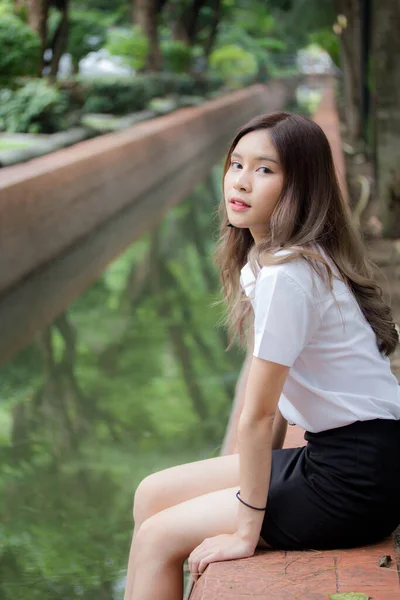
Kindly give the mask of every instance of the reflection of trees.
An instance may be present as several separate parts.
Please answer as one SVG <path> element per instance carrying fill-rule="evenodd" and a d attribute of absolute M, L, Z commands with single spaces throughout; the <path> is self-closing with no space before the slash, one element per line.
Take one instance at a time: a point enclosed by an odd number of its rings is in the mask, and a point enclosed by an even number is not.
<path fill-rule="evenodd" d="M 176 291 L 182 301 L 182 293 L 176 285 L 176 281 L 171 274 L 161 254 L 159 246 L 159 237 L 160 231 L 156 230 L 152 237 L 150 271 L 152 283 L 158 314 L 167 324 L 167 328 L 175 356 L 181 367 L 183 377 L 195 411 L 201 421 L 205 421 L 208 416 L 207 404 L 200 387 L 197 382 L 190 350 L 185 339 L 182 318 L 174 319 L 173 315 L 176 299 Z M 184 302 L 177 310 L 190 321 L 189 305 Z"/>
<path fill-rule="evenodd" d="M 101 598 L 109 600 L 114 599 L 113 584 L 119 574 L 119 565 L 123 563 L 125 552 L 119 532 L 130 531 L 129 507 L 127 501 L 122 508 L 119 498 L 120 491 L 109 473 L 98 474 L 83 467 L 75 467 L 71 472 L 65 471 L 65 464 L 51 460 L 50 464 L 39 466 L 32 463 L 23 467 L 8 478 L 2 518 L 2 540 L 0 552 L 0 597 L 5 600 L 62 600 L 83 597 L 88 600 Z M 42 455 L 41 462 L 46 460 Z"/>
<path fill-rule="evenodd" d="M 134 260 L 130 267 L 119 303 L 120 309 L 129 313 L 129 319 L 136 320 L 139 310 L 151 296 L 156 309 L 159 322 L 165 330 L 176 361 L 179 366 L 194 412 L 205 425 L 204 431 L 213 437 L 215 443 L 221 438 L 225 424 L 223 419 L 214 418 L 217 428 L 206 422 L 211 419 L 209 406 L 213 403 L 205 398 L 197 365 L 199 357 L 208 370 L 203 376 L 220 376 L 220 387 L 225 398 L 223 415 L 226 415 L 229 403 L 234 394 L 235 378 L 222 377 L 228 366 L 224 350 L 228 344 L 226 332 L 220 328 L 215 328 L 215 323 L 205 328 L 201 312 L 207 312 L 212 299 L 218 292 L 218 278 L 211 260 L 211 236 L 216 206 L 218 199 L 211 176 L 192 193 L 186 203 L 177 209 L 172 220 L 162 224 L 153 231 L 146 252 L 139 262 Z M 128 345 L 141 343 L 125 329 L 121 337 L 105 348 L 100 359 L 101 364 L 109 374 L 115 375 L 119 356 L 125 352 Z M 240 357 L 233 355 L 230 359 L 235 370 L 240 368 Z M 185 258 L 195 254 L 197 261 L 193 263 Z M 179 270 L 175 267 L 178 261 L 184 266 Z M 166 350 L 160 347 L 160 354 Z"/>
<path fill-rule="evenodd" d="M 42 332 L 35 342 L 3 369 L 0 414 L 6 400 L 10 427 L 6 444 L 0 436 L 0 463 L 6 463 L 0 472 L 0 495 L 2 506 L 0 533 L 0 598 L 6 600 L 56 600 L 83 597 L 88 600 L 113 598 L 113 583 L 125 567 L 131 524 L 132 479 L 136 485 L 144 475 L 158 468 L 194 457 L 194 448 L 208 448 L 222 440 L 240 357 L 225 354 L 225 334 L 214 326 L 220 317 L 212 303 L 218 293 L 218 280 L 211 263 L 211 238 L 216 198 L 202 185 L 188 200 L 166 215 L 164 222 L 148 238 L 141 240 L 116 261 L 98 282 Z"/>
<path fill-rule="evenodd" d="M 43 430 L 47 431 L 52 438 L 51 445 L 53 453 L 62 456 L 79 448 L 82 438 L 91 428 L 94 420 L 103 423 L 115 441 L 119 438 L 115 428 L 119 421 L 109 413 L 100 408 L 93 397 L 84 393 L 76 377 L 77 347 L 77 332 L 65 312 L 57 318 L 38 338 L 36 345 L 40 352 L 43 381 L 32 396 L 31 402 L 19 402 L 13 408 L 12 439 L 15 459 L 20 460 L 30 455 L 30 440 L 34 434 L 43 435 Z"/>

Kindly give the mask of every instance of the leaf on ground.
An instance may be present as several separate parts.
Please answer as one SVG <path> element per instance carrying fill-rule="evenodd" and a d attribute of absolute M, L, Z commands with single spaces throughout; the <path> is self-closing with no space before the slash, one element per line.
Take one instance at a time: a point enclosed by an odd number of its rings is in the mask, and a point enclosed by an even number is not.
<path fill-rule="evenodd" d="M 392 557 L 389 555 L 384 555 L 379 559 L 378 563 L 380 567 L 389 567 L 392 561 Z"/>
<path fill-rule="evenodd" d="M 369 596 L 367 594 L 354 592 L 349 592 L 347 593 L 342 593 L 332 594 L 329 596 L 330 600 L 369 600 Z"/>

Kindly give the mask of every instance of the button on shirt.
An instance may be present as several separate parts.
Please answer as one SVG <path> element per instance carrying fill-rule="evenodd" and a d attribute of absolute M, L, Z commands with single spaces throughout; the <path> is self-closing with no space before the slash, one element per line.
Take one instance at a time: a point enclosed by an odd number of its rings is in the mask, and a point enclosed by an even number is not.
<path fill-rule="evenodd" d="M 332 291 L 307 262 L 300 258 L 280 265 L 264 266 L 255 277 L 249 262 L 241 270 L 240 282 L 254 309 L 254 356 L 291 367 L 279 401 L 280 411 L 287 420 L 311 432 L 316 432 L 343 426 L 353 422 L 375 419 L 400 419 L 400 387 L 390 368 L 390 360 L 381 354 L 377 346 L 375 333 L 363 315 L 352 292 L 340 279 L 334 278 Z"/>

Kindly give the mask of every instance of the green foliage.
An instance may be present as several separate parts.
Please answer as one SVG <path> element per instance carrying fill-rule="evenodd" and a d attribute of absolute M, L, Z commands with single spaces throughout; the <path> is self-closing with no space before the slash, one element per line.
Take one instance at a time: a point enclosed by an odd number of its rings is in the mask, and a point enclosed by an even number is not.
<path fill-rule="evenodd" d="M 218 89 L 222 84 L 221 78 L 217 76 L 201 76 L 195 77 L 180 73 L 155 73 L 139 75 L 131 78 L 115 78 L 89 79 L 82 82 L 82 91 L 85 101 L 83 109 L 85 113 L 101 113 L 124 114 L 144 110 L 153 98 L 174 95 L 182 96 L 197 95 L 203 96 Z"/>
<path fill-rule="evenodd" d="M 86 12 L 92 12 L 100 14 L 109 21 L 110 25 L 121 25 L 130 24 L 132 17 L 132 10 L 130 4 L 124 0 L 71 0 L 71 6 L 73 10 L 75 9 L 82 10 Z"/>
<path fill-rule="evenodd" d="M 167 40 L 161 43 L 161 49 L 164 59 L 166 69 L 171 72 L 178 73 L 184 73 L 190 71 L 192 62 L 192 50 L 184 43 L 180 41 Z"/>
<path fill-rule="evenodd" d="M 340 42 L 339 37 L 331 30 L 333 29 L 325 28 L 311 33 L 309 37 L 311 45 L 312 43 L 317 45 L 328 53 L 336 66 L 340 67 Z"/>
<path fill-rule="evenodd" d="M 13 77 L 27 75 L 32 75 L 38 72 L 40 61 L 40 41 L 39 36 L 26 25 L 23 21 L 13 14 L 4 11 L 0 16 L 0 72 L 3 79 L 7 80 Z"/>
<path fill-rule="evenodd" d="M 217 49 L 210 55 L 210 65 L 212 69 L 226 81 L 229 86 L 235 88 L 248 83 L 254 78 L 257 72 L 257 62 L 254 56 L 237 45 L 230 44 Z"/>
<path fill-rule="evenodd" d="M 43 79 L 32 79 L 15 91 L 7 89 L 0 90 L 0 122 L 6 131 L 22 133 L 51 133 L 66 128 L 66 115 L 68 104 L 65 94 Z"/>
<path fill-rule="evenodd" d="M 275 58 L 287 50 L 287 45 L 284 40 L 278 38 L 275 34 L 275 20 L 270 11 L 265 9 L 265 3 L 255 2 L 251 2 L 252 6 L 235 5 L 231 10 L 230 19 L 226 18 L 222 24 L 220 34 L 218 37 L 218 46 L 233 45 L 237 44 L 237 40 L 240 40 L 240 47 L 255 57 L 257 65 L 257 71 L 256 80 L 264 82 L 275 72 L 277 67 Z"/>
<path fill-rule="evenodd" d="M 271 32 L 276 37 L 282 40 L 286 43 L 288 52 L 293 53 L 307 45 L 310 32 L 331 27 L 336 18 L 335 4 L 330 0 L 298 0 L 294 1 L 270 0 L 269 4 L 271 13 L 274 19 L 274 25 Z"/>
<path fill-rule="evenodd" d="M 110 54 L 122 57 L 125 63 L 136 70 L 142 69 L 145 65 L 149 50 L 149 43 L 146 37 L 141 32 L 137 26 L 124 29 L 115 29 L 108 32 L 106 47 Z"/>
<path fill-rule="evenodd" d="M 134 78 L 113 78 L 93 79 L 83 82 L 82 87 L 85 99 L 83 110 L 86 113 L 102 113 L 123 114 L 143 110 L 152 96 L 151 89 L 144 78 L 139 76 Z"/>
<path fill-rule="evenodd" d="M 12 0 L 0 0 L 0 16 L 2 19 L 4 15 L 8 14 L 12 14 L 14 10 L 14 4 Z"/>
<path fill-rule="evenodd" d="M 71 54 L 73 64 L 76 70 L 80 60 L 90 52 L 100 49 L 106 41 L 106 21 L 103 15 L 98 11 L 72 10 L 69 17 L 69 30 L 67 51 Z"/>

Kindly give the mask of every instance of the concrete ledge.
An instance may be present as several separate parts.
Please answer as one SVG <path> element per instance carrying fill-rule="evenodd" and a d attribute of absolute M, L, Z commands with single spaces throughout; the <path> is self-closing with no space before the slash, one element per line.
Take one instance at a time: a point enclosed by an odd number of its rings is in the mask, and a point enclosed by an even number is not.
<path fill-rule="evenodd" d="M 291 552 L 263 551 L 248 559 L 233 561 L 229 564 L 215 563 L 209 566 L 197 585 L 194 592 L 191 596 L 191 600 L 246 600 L 250 598 L 260 600 L 328 600 L 331 594 L 350 592 L 363 593 L 372 600 L 394 600 L 399 598 L 400 591 L 395 560 L 388 568 L 379 567 L 379 558 L 390 553 L 394 559 L 393 542 L 389 539 L 379 544 L 357 550 L 347 550 L 323 552 Z"/>
<path fill-rule="evenodd" d="M 258 600 L 328 600 L 330 594 L 349 592 L 365 593 L 372 600 L 394 600 L 400 597 L 400 590 L 394 540 L 392 536 L 378 544 L 352 549 L 321 551 L 285 552 L 272 550 L 258 551 L 252 558 L 211 564 L 196 584 L 190 596 L 190 600 L 246 600 L 250 598 Z M 296 427 L 289 427 L 285 447 L 294 447 L 304 445 L 303 431 Z M 379 567 L 379 560 L 386 555 L 391 555 L 392 561 L 387 568 Z"/>
<path fill-rule="evenodd" d="M 0 292 L 60 253 L 125 207 L 136 202 L 153 187 L 162 184 L 184 165 L 205 152 L 211 152 L 213 161 L 218 160 L 237 127 L 259 112 L 281 106 L 285 93 L 283 84 L 276 84 L 274 89 L 259 85 L 207 102 L 201 106 L 182 109 L 168 115 L 135 125 L 127 130 L 98 137 L 23 164 L 2 169 L 0 173 Z M 268 101 L 273 98 L 273 105 Z"/>

